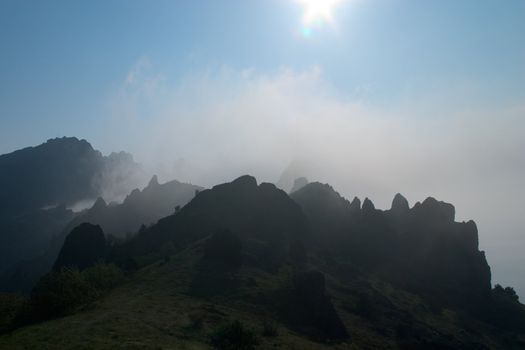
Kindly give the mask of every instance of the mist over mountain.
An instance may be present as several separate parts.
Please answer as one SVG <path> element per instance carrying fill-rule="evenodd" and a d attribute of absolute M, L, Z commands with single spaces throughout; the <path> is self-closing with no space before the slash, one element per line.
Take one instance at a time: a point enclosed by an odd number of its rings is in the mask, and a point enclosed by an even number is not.
<path fill-rule="evenodd" d="M 0 350 L 137 350 L 359 350 L 525 350 L 525 81 L 525 0 L 487 1 L 432 1 L 284 0 L 70 1 L 0 0 Z"/>
<path fill-rule="evenodd" d="M 518 349 L 524 345 L 525 311 L 511 287 L 492 287 L 490 269 L 484 253 L 479 250 L 477 229 L 475 222 L 455 222 L 455 206 L 429 197 L 411 207 L 402 195 L 396 194 L 389 210 L 377 210 L 370 199 L 348 201 L 327 184 L 312 182 L 289 194 L 268 183 L 258 184 L 254 177 L 242 176 L 231 182 L 200 191 L 187 205 L 123 241 L 112 242 L 99 226 L 83 223 L 68 234 L 55 263 L 54 270 L 42 278 L 32 291 L 30 299 L 38 318 L 60 317 L 82 323 L 85 317 L 97 317 L 107 308 L 121 316 L 96 326 L 96 332 L 103 332 L 108 327 L 119 328 L 135 311 L 117 300 L 130 299 L 133 306 L 150 305 L 140 315 L 156 328 L 168 322 L 176 329 L 173 334 L 159 336 L 155 343 L 182 345 L 187 340 L 205 344 L 201 336 L 232 316 L 249 324 L 265 323 L 266 339 L 258 337 L 240 321 L 231 325 L 237 329 L 225 341 L 242 344 L 245 331 L 253 343 L 268 346 L 278 339 L 283 349 L 305 343 L 313 349 L 336 345 L 345 348 L 351 345 L 370 347 L 457 349 Z M 86 313 L 74 310 L 83 303 L 100 298 L 79 290 L 79 300 L 66 305 L 60 300 L 54 302 L 55 284 L 68 287 L 70 278 L 100 292 L 116 278 L 115 266 L 119 266 L 127 274 L 127 282 L 103 299 L 105 304 Z M 160 315 L 158 309 L 164 307 L 168 301 L 177 305 L 178 314 L 186 314 L 190 321 Z M 66 331 L 76 338 L 90 342 L 76 326 Z M 102 210 L 108 207 L 99 201 L 91 210 Z M 44 322 L 43 327 L 50 327 L 61 320 Z M 159 186 L 154 178 L 148 187 Z M 198 316 L 191 312 L 196 308 L 200 310 Z"/>
<path fill-rule="evenodd" d="M 38 146 L 30 147 L 0 156 L 0 231 L 0 273 L 11 267 L 16 263 L 43 253 L 49 240 L 59 233 L 76 214 L 67 208 L 75 207 L 80 203 L 89 203 L 99 196 L 105 196 L 109 199 L 119 198 L 127 194 L 141 182 L 144 172 L 140 165 L 134 162 L 131 155 L 123 152 L 104 156 L 85 140 L 64 137 L 50 140 Z"/>
<path fill-rule="evenodd" d="M 68 346 L 74 347 L 81 343 L 93 345 L 93 338 L 85 332 L 86 317 L 101 317 L 107 310 L 120 316 L 100 323 L 89 331 L 99 334 L 100 344 L 113 344 L 114 339 L 106 337 L 108 329 L 126 328 L 119 334 L 127 338 L 139 331 L 135 325 L 124 325 L 141 309 L 141 317 L 158 329 L 170 324 L 176 331 L 159 335 L 154 344 L 185 344 L 187 340 L 201 345 L 248 341 L 264 347 L 279 341 L 283 348 L 302 346 L 313 349 L 338 346 L 410 348 L 465 349 L 519 348 L 525 345 L 525 309 L 512 287 L 492 286 L 490 259 L 479 247 L 478 229 L 475 221 L 457 222 L 455 206 L 429 197 L 411 206 L 403 194 L 395 194 L 390 209 L 380 210 L 369 198 L 348 200 L 329 184 L 308 180 L 300 174 L 306 169 L 294 162 L 284 172 L 277 184 L 258 182 L 254 176 L 246 175 L 208 189 L 175 180 L 161 183 L 155 175 L 144 188 L 130 190 L 121 202 L 108 201 L 146 172 L 127 155 L 103 157 L 86 142 L 71 138 L 51 140 L 18 165 L 5 168 L 25 181 L 32 178 L 34 191 L 41 185 L 47 189 L 33 195 L 26 193 L 27 205 L 16 198 L 13 189 L 3 189 L 19 204 L 3 209 L 1 237 L 3 250 L 0 289 L 16 294 L 0 293 L 0 307 L 5 316 L 0 321 L 0 346 L 11 347 L 13 341 L 32 347 L 48 346 L 48 340 L 34 339 L 34 327 L 41 327 L 51 340 L 52 328 L 69 320 L 78 325 L 67 328 Z M 52 159 L 58 164 L 73 168 L 67 175 L 51 167 L 41 179 L 35 171 L 45 159 Z M 90 208 L 75 212 L 65 206 L 98 196 Z M 177 320 L 158 311 L 170 303 L 177 303 Z M 263 339 L 252 332 L 256 324 L 263 324 Z M 66 182 L 64 194 L 54 176 Z M 217 327 L 233 319 L 230 330 Z M 6 332 L 13 332 L 14 337 L 1 336 Z"/>
<path fill-rule="evenodd" d="M 142 225 L 150 225 L 190 201 L 202 187 L 175 181 L 159 184 L 156 175 L 142 191 L 134 187 L 143 182 L 146 172 L 128 153 L 113 153 L 106 157 L 95 151 L 87 141 L 74 138 L 53 139 L 40 146 L 28 148 L 0 157 L 4 172 L 0 176 L 11 179 L 11 186 L 2 186 L 1 192 L 4 197 L 0 211 L 0 290 L 28 292 L 39 278 L 48 271 L 54 262 L 67 234 L 77 226 L 87 222 L 101 226 L 107 234 L 120 238 L 137 233 Z M 78 212 L 67 209 L 66 205 L 79 209 L 79 204 L 88 208 Z M 114 202 L 107 204 L 103 197 L 110 201 L 123 198 L 122 203 Z"/>
<path fill-rule="evenodd" d="M 0 187 L 0 198 L 2 202 L 2 208 L 1 212 L 3 217 L 34 210 L 52 207 L 63 204 L 67 207 L 74 206 L 78 201 L 92 200 L 104 195 L 110 200 L 124 196 L 140 185 L 144 172 L 130 154 L 122 152 L 104 156 L 93 148 L 86 140 L 80 140 L 74 137 L 65 137 L 49 140 L 45 143 L 35 147 L 30 147 L 0 156 L 0 180 L 5 186 Z"/>

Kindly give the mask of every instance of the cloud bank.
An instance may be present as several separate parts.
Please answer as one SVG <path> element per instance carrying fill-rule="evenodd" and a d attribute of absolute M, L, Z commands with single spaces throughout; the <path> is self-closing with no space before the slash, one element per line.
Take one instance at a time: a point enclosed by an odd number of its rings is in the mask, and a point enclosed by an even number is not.
<path fill-rule="evenodd" d="M 261 181 L 276 182 L 287 167 L 292 163 L 298 175 L 331 184 L 346 197 L 370 197 L 378 207 L 386 208 L 397 191 L 403 193 L 411 203 L 432 196 L 455 204 L 459 220 L 475 219 L 479 225 L 481 248 L 486 250 L 497 281 L 514 285 L 525 296 L 524 271 L 513 265 L 525 266 L 520 254 L 525 247 L 525 239 L 523 235 L 525 186 L 525 139 L 521 136 L 525 127 L 525 105 L 492 105 L 483 101 L 455 103 L 462 96 L 454 96 L 454 91 L 428 91 L 412 95 L 413 99 L 394 105 L 369 103 L 367 99 L 344 95 L 324 79 L 322 69 L 318 67 L 297 71 L 284 68 L 271 74 L 226 68 L 212 69 L 171 80 L 161 73 L 146 59 L 142 59 L 132 68 L 111 100 L 107 142 L 132 152 L 137 160 L 166 180 L 174 178 L 206 186 L 230 180 L 242 174 L 253 174 Z"/>

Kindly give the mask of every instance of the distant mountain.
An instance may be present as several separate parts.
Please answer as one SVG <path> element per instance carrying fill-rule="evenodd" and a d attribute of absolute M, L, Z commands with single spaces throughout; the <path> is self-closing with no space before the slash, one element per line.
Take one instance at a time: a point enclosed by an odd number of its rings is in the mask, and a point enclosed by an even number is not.
<path fill-rule="evenodd" d="M 127 196 L 121 204 L 107 204 L 102 198 L 98 198 L 92 207 L 88 210 L 84 212 L 68 225 L 65 231 L 69 231 L 79 224 L 85 222 L 93 224 L 100 225 L 105 233 L 115 237 L 122 238 L 137 233 L 142 225 L 148 226 L 155 223 L 160 219 L 170 215 L 181 208 L 194 198 L 198 192 L 204 190 L 200 186 L 184 183 L 174 180 L 163 184 L 159 184 L 157 176 L 153 176 L 148 185 L 143 190 L 135 189 Z"/>
<path fill-rule="evenodd" d="M 56 235 L 77 215 L 68 209 L 81 202 L 90 202 L 103 195 L 113 198 L 122 197 L 138 185 L 144 176 L 141 166 L 134 162 L 131 155 L 123 152 L 104 156 L 85 140 L 64 137 L 49 140 L 45 143 L 35 147 L 30 147 L 0 156 L 0 273 L 15 268 L 15 264 L 27 259 L 32 259 L 40 255 L 47 249 L 52 236 Z"/>
<path fill-rule="evenodd" d="M 113 196 L 124 195 L 137 186 L 136 180 L 144 175 L 139 164 L 135 163 L 131 155 L 123 152 L 119 153 L 113 153 L 107 157 L 95 150 L 85 139 L 65 138 L 50 139 L 45 143 L 35 147 L 30 147 L 0 156 L 0 217 L 7 217 L 47 207 L 61 205 L 72 206 L 81 200 L 94 199 L 104 194 L 105 190 L 110 188 Z"/>
<path fill-rule="evenodd" d="M 38 241 L 40 249 L 37 254 L 29 255 L 21 262 L 0 275 L 0 290 L 28 292 L 37 280 L 49 270 L 56 260 L 65 238 L 78 226 L 84 223 L 99 225 L 105 234 L 120 239 L 136 234 L 141 228 L 154 224 L 160 219 L 171 214 L 188 203 L 202 187 L 184 183 L 174 180 L 160 185 L 155 175 L 143 190 L 136 189 L 131 192 L 121 204 L 108 204 L 100 197 L 91 208 L 70 216 L 68 221 L 63 221 L 58 225 L 54 226 L 53 237 L 46 236 L 47 240 Z"/>
<path fill-rule="evenodd" d="M 74 219 L 77 214 L 72 211 L 67 209 L 63 205 L 55 208 L 34 210 L 9 218 L 3 218 L 0 222 L 0 275 L 18 262 L 28 259 L 31 259 L 44 253 L 53 237 L 58 233 L 70 222 Z"/>
<path fill-rule="evenodd" d="M 86 141 L 75 138 L 57 138 L 35 147 L 30 147 L 0 156 L 0 290 L 28 292 L 38 278 L 47 272 L 54 262 L 65 238 L 75 227 L 85 222 L 100 225 L 109 235 L 122 238 L 139 230 L 142 225 L 151 225 L 161 218 L 169 215 L 192 199 L 201 187 L 173 181 L 160 185 L 155 176 L 144 190 L 135 189 L 147 179 L 142 167 L 134 161 L 130 154 L 122 152 L 104 156 Z M 106 203 L 102 198 L 124 200 L 122 204 Z M 74 212 L 70 208 L 81 209 L 87 205 L 92 206 L 89 210 Z"/>

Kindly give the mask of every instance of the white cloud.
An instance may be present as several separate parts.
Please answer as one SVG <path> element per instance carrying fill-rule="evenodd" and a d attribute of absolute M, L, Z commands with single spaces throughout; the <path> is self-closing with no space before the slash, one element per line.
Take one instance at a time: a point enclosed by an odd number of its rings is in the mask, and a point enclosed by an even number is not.
<path fill-rule="evenodd" d="M 151 64 L 139 63 L 128 75 L 112 102 L 113 125 L 108 130 L 118 130 L 118 144 L 131 152 L 165 178 L 173 177 L 207 186 L 229 180 L 246 172 L 255 175 L 261 180 L 274 182 L 291 161 L 300 160 L 308 178 L 332 183 L 345 196 L 369 196 L 381 207 L 386 207 L 396 192 L 403 192 L 412 203 L 431 195 L 455 204 L 460 220 L 474 218 L 480 225 L 481 245 L 497 258 L 511 251 L 517 254 L 518 249 L 510 245 L 503 249 L 501 241 L 521 234 L 524 222 L 521 216 L 524 211 L 525 141 L 521 134 L 525 129 L 524 106 L 497 107 L 484 104 L 457 109 L 457 104 L 446 105 L 447 92 L 429 92 L 416 97 L 413 111 L 408 104 L 385 107 L 347 98 L 327 83 L 319 66 L 302 72 L 284 68 L 272 74 L 264 74 L 249 70 L 238 71 L 226 68 L 188 75 L 174 83 L 155 72 Z M 498 271 L 502 279 L 517 279 Z M 525 293 L 525 285 L 519 287 Z"/>

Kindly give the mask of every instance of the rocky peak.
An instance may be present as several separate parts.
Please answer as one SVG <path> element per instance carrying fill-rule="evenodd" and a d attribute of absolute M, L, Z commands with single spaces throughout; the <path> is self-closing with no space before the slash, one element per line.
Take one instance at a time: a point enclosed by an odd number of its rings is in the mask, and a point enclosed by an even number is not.
<path fill-rule="evenodd" d="M 91 208 L 91 211 L 96 211 L 105 209 L 107 207 L 107 203 L 105 201 L 102 197 L 98 197 L 97 199 Z"/>
<path fill-rule="evenodd" d="M 365 212 L 370 212 L 375 210 L 375 207 L 373 203 L 369 198 L 365 198 L 365 199 L 362 206 L 362 210 Z"/>
<path fill-rule="evenodd" d="M 149 182 L 147 187 L 155 187 L 159 185 L 158 179 L 157 175 L 153 175 L 153 176 Z"/>
<path fill-rule="evenodd" d="M 236 179 L 229 184 L 235 187 L 248 187 L 246 188 L 253 187 L 257 187 L 257 182 L 255 178 L 255 177 L 249 175 L 245 175 Z"/>
<path fill-rule="evenodd" d="M 350 204 L 350 207 L 349 207 L 352 212 L 356 212 L 361 210 L 361 201 L 358 197 L 354 197 L 354 198 Z"/>
<path fill-rule="evenodd" d="M 421 205 L 418 209 L 424 216 L 433 220 L 437 221 L 450 222 L 448 223 L 454 222 L 455 218 L 455 209 L 453 205 L 442 201 L 438 201 L 434 198 L 428 197 Z"/>
<path fill-rule="evenodd" d="M 54 265 L 53 270 L 57 271 L 66 266 L 73 266 L 77 267 L 81 270 L 92 266 L 105 257 L 107 247 L 104 233 L 100 226 L 87 223 L 83 223 L 72 230 L 66 238 L 56 261 Z"/>
<path fill-rule="evenodd" d="M 409 211 L 409 205 L 408 201 L 405 197 L 398 193 L 397 193 L 394 198 L 392 202 L 391 210 L 392 212 L 401 213 L 405 213 Z"/>

